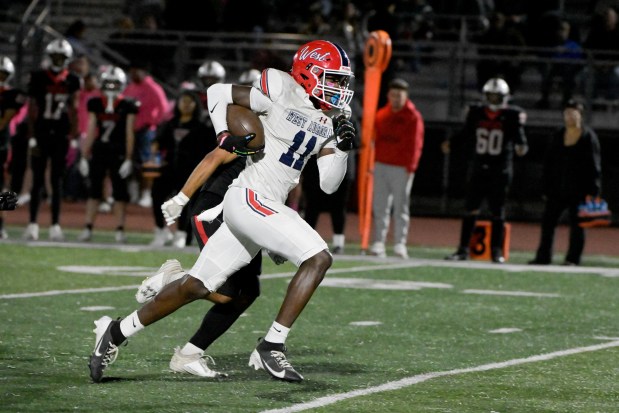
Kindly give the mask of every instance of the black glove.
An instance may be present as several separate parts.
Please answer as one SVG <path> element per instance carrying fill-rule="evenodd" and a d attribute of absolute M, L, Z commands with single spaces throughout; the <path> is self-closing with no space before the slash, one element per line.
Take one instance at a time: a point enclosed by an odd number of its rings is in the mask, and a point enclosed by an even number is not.
<path fill-rule="evenodd" d="M 334 133 L 336 137 L 337 145 L 336 143 L 337 148 L 343 151 L 350 151 L 353 147 L 353 141 L 356 135 L 356 131 L 352 122 L 346 118 L 345 114 L 342 113 L 336 117 L 333 121 L 334 127 Z"/>
<path fill-rule="evenodd" d="M 17 194 L 14 192 L 4 192 L 0 193 L 0 210 L 13 210 L 16 208 L 17 204 Z"/>
<path fill-rule="evenodd" d="M 229 131 L 225 130 L 216 135 L 219 147 L 231 153 L 234 153 L 240 156 L 250 156 L 262 152 L 264 149 L 264 145 L 257 148 L 249 148 L 248 144 L 257 136 L 253 133 L 243 136 L 238 136 L 232 135 Z"/>

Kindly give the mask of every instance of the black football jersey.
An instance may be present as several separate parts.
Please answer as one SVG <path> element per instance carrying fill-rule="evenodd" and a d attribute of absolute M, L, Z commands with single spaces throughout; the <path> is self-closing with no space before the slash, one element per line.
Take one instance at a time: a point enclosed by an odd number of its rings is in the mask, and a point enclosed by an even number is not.
<path fill-rule="evenodd" d="M 38 107 L 38 115 L 35 126 L 37 135 L 49 133 L 49 129 L 63 133 L 68 133 L 69 127 L 68 106 L 70 103 L 71 96 L 81 88 L 81 82 L 78 76 L 66 70 L 56 73 L 49 70 L 39 70 L 31 73 L 30 81 L 28 87 L 28 94 L 36 103 Z"/>
<path fill-rule="evenodd" d="M 88 111 L 95 114 L 99 131 L 98 140 L 103 143 L 109 142 L 115 146 L 119 146 L 123 150 L 125 149 L 126 135 L 126 123 L 128 115 L 138 113 L 139 105 L 137 101 L 133 99 L 121 96 L 116 99 L 111 106 L 114 111 L 106 111 L 108 103 L 107 96 L 89 98 L 87 105 Z"/>
<path fill-rule="evenodd" d="M 0 118 L 4 117 L 7 111 L 12 109 L 18 112 L 25 103 L 26 101 L 26 96 L 20 89 L 0 89 Z M 5 149 L 8 145 L 10 134 L 9 129 L 9 125 L 7 124 L 4 129 L 0 130 L 0 149 Z"/>
<path fill-rule="evenodd" d="M 526 120 L 526 113 L 518 107 L 510 106 L 494 111 L 490 110 L 487 105 L 470 105 L 466 119 L 465 132 L 468 138 L 473 140 L 474 148 L 474 166 L 488 168 L 507 169 L 511 167 L 514 151 L 514 145 L 527 145 L 524 127 Z"/>
<path fill-rule="evenodd" d="M 244 157 L 237 157 L 236 159 L 229 163 L 219 166 L 203 186 L 201 190 L 217 194 L 223 198 L 229 186 L 233 180 L 237 178 L 240 172 L 245 168 L 246 158 Z"/>

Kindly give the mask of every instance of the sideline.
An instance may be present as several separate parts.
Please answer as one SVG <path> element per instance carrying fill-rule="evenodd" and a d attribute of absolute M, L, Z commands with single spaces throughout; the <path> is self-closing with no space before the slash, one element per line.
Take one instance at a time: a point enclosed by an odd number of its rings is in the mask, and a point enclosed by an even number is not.
<path fill-rule="evenodd" d="M 619 347 L 619 340 L 606 343 L 584 347 L 580 347 L 527 357 L 499 362 L 486 364 L 474 367 L 444 371 L 433 372 L 412 376 L 399 380 L 368 388 L 318 398 L 312 401 L 293 405 L 285 408 L 261 411 L 260 413 L 290 413 L 303 411 L 314 408 L 320 408 L 345 400 L 369 395 L 387 391 L 397 390 L 415 385 L 432 379 L 475 372 L 482 372 L 499 369 L 530 363 L 550 360 L 561 357 L 602 350 L 615 347 Z"/>

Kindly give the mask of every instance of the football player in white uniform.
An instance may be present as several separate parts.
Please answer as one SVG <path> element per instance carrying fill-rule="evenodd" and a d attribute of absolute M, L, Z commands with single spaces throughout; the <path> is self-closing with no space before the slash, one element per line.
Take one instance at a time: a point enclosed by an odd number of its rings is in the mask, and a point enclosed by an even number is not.
<path fill-rule="evenodd" d="M 259 89 L 218 83 L 208 89 L 209 112 L 218 135 L 219 147 L 216 151 L 225 151 L 249 157 L 245 168 L 226 193 L 223 204 L 224 222 L 205 246 L 193 268 L 182 278 L 168 284 L 149 302 L 123 319 L 114 321 L 107 316 L 95 321 L 96 345 L 90 360 L 90 374 L 93 382 L 101 382 L 103 371 L 117 356 L 118 346 L 135 333 L 196 299 L 205 299 L 218 303 L 228 302 L 232 299 L 215 292 L 229 276 L 244 266 L 264 248 L 296 264 L 299 268 L 291 281 L 278 314 L 270 329 L 251 354 L 249 364 L 257 369 L 265 369 L 272 377 L 287 381 L 301 381 L 304 377 L 295 370 L 285 356 L 285 341 L 292 325 L 310 299 L 333 261 L 326 243 L 297 213 L 284 204 L 289 191 L 297 185 L 306 159 L 317 153 L 321 188 L 328 193 L 334 192 L 344 177 L 348 153 L 356 130 L 345 116 L 329 117 L 327 111 L 344 109 L 351 101 L 353 93 L 349 88 L 352 73 L 348 57 L 343 49 L 332 42 L 317 40 L 303 45 L 294 56 L 290 74 L 269 68 L 262 73 Z M 240 104 L 260 114 L 264 128 L 264 142 L 252 142 L 256 135 L 234 136 L 227 131 L 226 115 L 228 104 Z M 171 200 L 181 208 L 191 195 L 181 192 Z"/>

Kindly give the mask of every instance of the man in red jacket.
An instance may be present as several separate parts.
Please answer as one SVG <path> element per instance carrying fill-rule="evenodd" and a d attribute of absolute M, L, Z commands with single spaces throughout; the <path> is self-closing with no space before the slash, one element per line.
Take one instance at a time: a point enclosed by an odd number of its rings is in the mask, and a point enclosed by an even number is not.
<path fill-rule="evenodd" d="M 424 122 L 422 116 L 408 97 L 408 83 L 402 79 L 395 79 L 390 82 L 387 95 L 388 103 L 377 111 L 375 126 L 375 155 L 373 209 L 374 240 L 369 253 L 381 257 L 386 257 L 385 243 L 390 221 L 390 215 L 393 207 L 394 221 L 393 235 L 394 247 L 394 254 L 402 258 L 408 258 L 406 245 L 407 241 L 410 217 L 409 209 L 410 197 L 414 176 L 422 153 L 424 134 Z"/>

